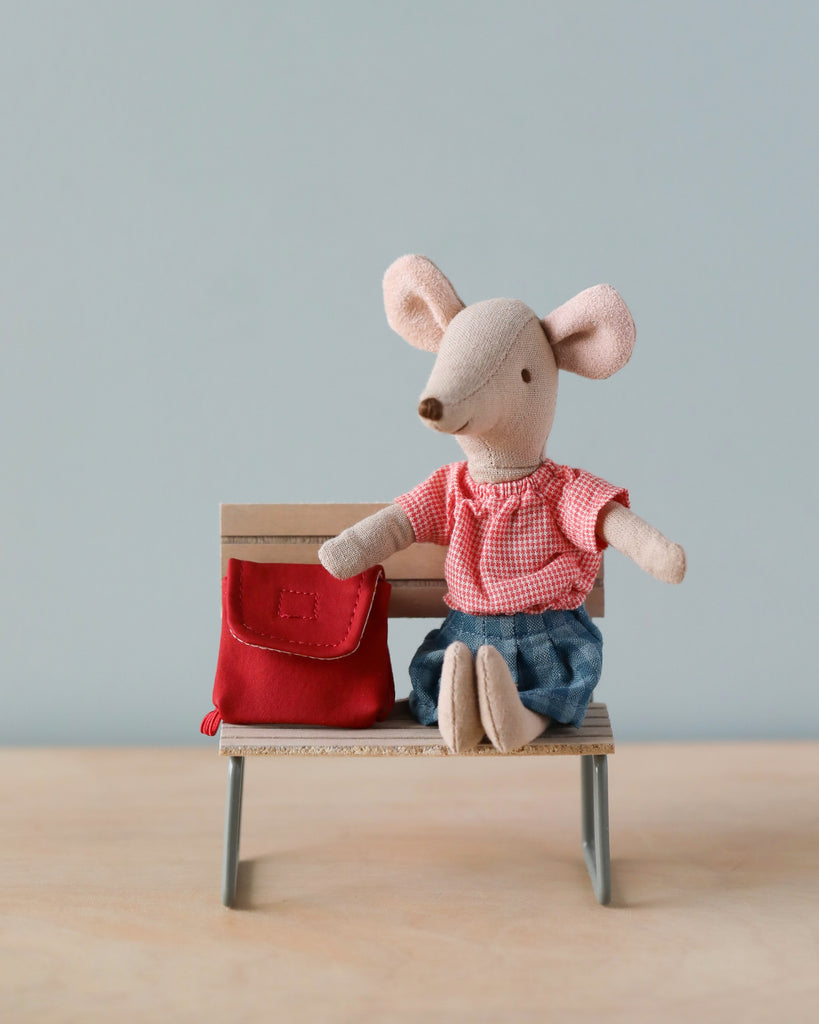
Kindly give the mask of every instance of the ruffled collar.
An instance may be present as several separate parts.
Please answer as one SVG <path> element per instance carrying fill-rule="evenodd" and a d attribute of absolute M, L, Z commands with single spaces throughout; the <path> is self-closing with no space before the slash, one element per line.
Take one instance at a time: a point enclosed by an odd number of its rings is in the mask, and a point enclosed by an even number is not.
<path fill-rule="evenodd" d="M 533 488 L 538 488 L 549 480 L 554 475 L 556 467 L 552 460 L 545 459 L 536 470 L 526 476 L 507 481 L 482 483 L 475 482 L 469 473 L 468 464 L 464 462 L 464 478 L 468 489 L 474 494 L 489 497 L 504 497 L 523 493 Z"/>

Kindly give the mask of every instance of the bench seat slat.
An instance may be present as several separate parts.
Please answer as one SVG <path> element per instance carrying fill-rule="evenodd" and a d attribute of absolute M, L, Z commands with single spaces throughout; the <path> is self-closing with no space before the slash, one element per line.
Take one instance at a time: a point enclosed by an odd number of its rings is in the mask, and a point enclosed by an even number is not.
<path fill-rule="evenodd" d="M 365 730 L 332 729 L 304 726 L 270 726 L 221 724 L 219 754 L 230 756 L 264 755 L 273 756 L 299 755 L 304 756 L 402 756 L 411 755 L 446 756 L 450 754 L 437 728 L 418 725 L 410 715 L 406 700 L 400 700 L 388 720 Z M 606 704 L 597 702 L 590 705 L 583 725 L 578 729 L 563 725 L 553 725 L 540 737 L 517 752 L 521 755 L 531 754 L 552 755 L 607 754 L 614 752 L 614 742 Z M 472 754 L 490 756 L 499 754 L 486 740 Z"/>
<path fill-rule="evenodd" d="M 388 718 L 381 722 L 375 724 L 373 728 L 381 730 L 419 729 L 419 723 L 410 715 L 407 699 L 400 699 L 395 702 L 395 708 Z M 284 724 L 267 725 L 263 724 L 242 725 L 245 730 L 258 730 L 268 732 L 272 729 L 280 730 L 284 732 L 307 731 L 318 731 L 325 732 L 332 727 L 314 725 Z M 608 716 L 606 704 L 595 702 L 589 705 L 583 726 L 584 729 L 591 723 L 608 726 Z M 553 729 L 569 729 L 573 727 L 554 723 Z M 351 730 L 357 734 L 362 730 Z"/>

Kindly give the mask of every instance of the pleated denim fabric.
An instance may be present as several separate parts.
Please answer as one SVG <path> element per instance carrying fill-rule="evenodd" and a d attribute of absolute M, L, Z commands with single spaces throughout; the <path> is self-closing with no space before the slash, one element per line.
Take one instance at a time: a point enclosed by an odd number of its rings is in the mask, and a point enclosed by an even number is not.
<path fill-rule="evenodd" d="M 441 627 L 430 632 L 418 649 L 409 667 L 412 689 L 409 699 L 410 711 L 421 724 L 429 725 L 437 723 L 437 707 L 441 673 L 445 649 L 458 639 L 466 644 L 474 656 L 481 645 L 489 645 L 497 649 L 506 663 L 519 691 L 521 702 L 532 711 L 546 715 L 558 722 L 580 727 L 602 670 L 602 634 L 581 605 L 575 610 L 552 610 L 535 614 L 522 613 L 506 616 L 476 616 L 454 610 L 450 612 Z"/>

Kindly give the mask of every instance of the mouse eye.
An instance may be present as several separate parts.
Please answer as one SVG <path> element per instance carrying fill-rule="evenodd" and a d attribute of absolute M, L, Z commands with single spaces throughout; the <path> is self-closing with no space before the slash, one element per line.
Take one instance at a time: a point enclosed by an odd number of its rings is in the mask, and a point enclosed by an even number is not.
<path fill-rule="evenodd" d="M 531 382 L 532 377 L 531 372 L 527 369 L 524 368 L 521 373 L 522 380 L 527 383 Z"/>

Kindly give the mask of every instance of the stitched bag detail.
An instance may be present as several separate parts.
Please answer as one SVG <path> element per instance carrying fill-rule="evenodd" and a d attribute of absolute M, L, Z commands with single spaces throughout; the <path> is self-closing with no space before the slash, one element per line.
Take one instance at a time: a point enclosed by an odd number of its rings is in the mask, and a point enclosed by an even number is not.
<path fill-rule="evenodd" d="M 358 647 L 371 610 L 378 581 L 384 578 L 384 570 L 379 565 L 347 580 L 337 580 L 320 565 L 267 564 L 231 559 L 228 564 L 226 611 L 230 632 L 241 643 L 273 651 L 325 659 L 345 657 Z"/>

